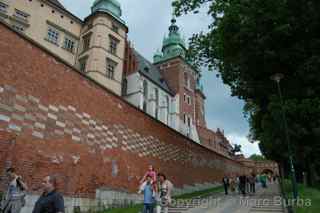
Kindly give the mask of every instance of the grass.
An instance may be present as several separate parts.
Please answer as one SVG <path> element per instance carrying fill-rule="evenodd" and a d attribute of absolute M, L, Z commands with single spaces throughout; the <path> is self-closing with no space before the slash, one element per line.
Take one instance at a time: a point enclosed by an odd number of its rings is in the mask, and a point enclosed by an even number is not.
<path fill-rule="evenodd" d="M 117 208 L 104 211 L 103 213 L 136 213 L 140 212 L 143 207 L 143 205 L 142 204 L 138 204 L 128 208 Z"/>
<path fill-rule="evenodd" d="M 189 199 L 197 197 L 203 197 L 211 195 L 213 193 L 218 193 L 223 191 L 223 187 L 216 187 L 214 188 L 208 189 L 206 190 L 189 193 L 177 196 L 174 196 L 173 199 Z M 138 213 L 143 207 L 143 205 L 142 204 L 138 204 L 128 208 L 118 208 L 107 210 L 101 213 Z"/>
<path fill-rule="evenodd" d="M 305 186 L 299 183 L 298 188 L 299 197 L 297 205 L 294 206 L 294 213 L 319 213 L 320 211 L 320 188 L 318 187 L 313 188 Z M 292 188 L 290 182 L 291 181 L 285 181 L 284 187 L 285 189 L 286 194 L 288 195 L 289 199 L 292 198 Z"/>

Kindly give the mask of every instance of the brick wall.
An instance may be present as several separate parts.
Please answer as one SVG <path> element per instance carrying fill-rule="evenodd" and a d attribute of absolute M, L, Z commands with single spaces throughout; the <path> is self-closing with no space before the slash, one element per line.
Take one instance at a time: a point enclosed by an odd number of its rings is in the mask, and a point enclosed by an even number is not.
<path fill-rule="evenodd" d="M 0 128 L 1 158 L 6 147 L 6 139 L 2 139 L 6 134 L 15 135 L 15 142 L 9 157 L 13 164 L 24 177 L 32 190 L 37 190 L 41 180 L 46 174 L 55 174 L 60 177 L 60 186 L 65 194 L 84 193 L 93 195 L 96 189 L 104 187 L 132 192 L 136 191 L 138 181 L 144 173 L 149 163 L 153 164 L 157 170 L 165 173 L 172 180 L 176 187 L 181 187 L 185 184 L 189 184 L 219 181 L 225 172 L 238 171 L 244 168 L 239 163 L 226 158 L 189 140 L 185 137 L 141 112 L 112 93 L 100 87 L 94 82 L 83 76 L 31 42 L 12 31 L 4 25 L 0 23 L 0 62 L 1 66 L 0 91 Z"/>
<path fill-rule="evenodd" d="M 205 112 L 204 103 L 206 98 L 201 90 L 196 90 L 195 95 L 195 109 L 196 125 L 202 128 L 206 128 L 207 127 L 205 117 Z"/>

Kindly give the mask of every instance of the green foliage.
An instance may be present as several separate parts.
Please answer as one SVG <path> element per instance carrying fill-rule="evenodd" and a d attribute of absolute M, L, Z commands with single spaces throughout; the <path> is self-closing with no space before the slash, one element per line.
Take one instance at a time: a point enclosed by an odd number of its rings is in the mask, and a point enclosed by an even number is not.
<path fill-rule="evenodd" d="M 189 12 L 197 12 L 202 7 L 208 8 L 208 15 L 213 18 L 207 33 L 199 32 L 190 39 L 191 52 L 196 54 L 194 58 L 196 64 L 211 66 L 218 70 L 225 84 L 230 86 L 232 95 L 244 100 L 246 104 L 244 109 L 250 123 L 250 140 L 260 142 L 260 148 L 264 156 L 275 160 L 285 166 L 288 161 L 288 147 L 284 136 L 285 130 L 282 115 L 282 107 L 286 114 L 290 139 L 292 145 L 295 163 L 299 173 L 306 171 L 309 176 L 309 182 L 312 183 L 318 175 L 314 173 L 320 170 L 320 145 L 319 141 L 320 137 L 320 38 L 320 1 L 316 0 L 196 0 L 189 1 L 177 0 L 173 2 L 177 16 Z M 283 96 L 283 106 L 279 98 L 276 83 L 270 80 L 270 76 L 276 73 L 282 73 L 286 77 L 280 81 Z"/>
<path fill-rule="evenodd" d="M 256 154 L 253 154 L 248 158 L 255 161 L 265 161 L 266 159 L 264 156 Z"/>
<path fill-rule="evenodd" d="M 311 206 L 307 205 L 302 205 L 301 206 L 297 205 L 293 208 L 295 213 L 316 213 L 319 211 L 320 207 L 320 192 L 319 188 L 315 188 L 307 187 L 304 185 L 300 184 L 298 185 L 299 199 L 300 199 L 306 202 L 304 203 L 307 204 L 306 199 L 309 199 L 311 202 Z M 289 180 L 285 180 L 284 183 L 284 188 L 285 192 L 288 196 L 289 199 L 292 199 L 292 190 L 291 183 Z"/>

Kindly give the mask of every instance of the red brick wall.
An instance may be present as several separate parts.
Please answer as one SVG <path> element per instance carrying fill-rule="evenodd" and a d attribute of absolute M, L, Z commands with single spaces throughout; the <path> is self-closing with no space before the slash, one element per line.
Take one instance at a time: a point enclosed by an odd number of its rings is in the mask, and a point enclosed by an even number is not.
<path fill-rule="evenodd" d="M 125 53 L 124 62 L 123 71 L 125 76 L 127 76 L 137 71 L 137 61 L 130 42 L 126 41 L 125 48 Z"/>
<path fill-rule="evenodd" d="M 196 89 L 195 98 L 195 111 L 196 121 L 196 125 L 200 127 L 205 128 L 207 127 L 205 117 L 205 112 L 204 110 L 202 115 L 202 109 L 204 109 L 204 107 L 205 97 L 203 96 L 201 91 L 197 90 Z"/>
<path fill-rule="evenodd" d="M 0 62 L 1 66 L 0 91 L 0 130 L 0 146 L 2 153 L 6 143 L 1 138 L 10 131 L 16 135 L 14 147 L 6 159 L 11 159 L 12 163 L 25 178 L 27 183 L 36 191 L 42 178 L 48 174 L 57 174 L 61 180 L 61 187 L 66 194 L 81 193 L 94 193 L 97 188 L 102 187 L 127 190 L 131 192 L 136 191 L 138 181 L 144 173 L 149 163 L 153 164 L 157 170 L 166 173 L 177 188 L 186 184 L 219 181 L 224 172 L 237 171 L 243 168 L 239 163 L 225 158 L 220 155 L 192 142 L 185 137 L 151 118 L 108 91 L 102 88 L 35 45 L 10 30 L 0 23 Z"/>
<path fill-rule="evenodd" d="M 169 87 L 174 93 L 180 95 L 180 119 L 184 121 L 184 113 L 191 117 L 194 125 L 195 125 L 195 88 L 196 82 L 195 78 L 191 73 L 190 69 L 191 69 L 189 65 L 179 57 L 174 58 L 162 63 L 157 64 Z M 184 72 L 187 72 L 188 77 L 190 80 L 190 86 L 191 90 L 185 87 Z M 188 104 L 187 101 L 188 100 L 184 101 L 184 94 L 185 94 L 191 97 L 191 104 Z"/>

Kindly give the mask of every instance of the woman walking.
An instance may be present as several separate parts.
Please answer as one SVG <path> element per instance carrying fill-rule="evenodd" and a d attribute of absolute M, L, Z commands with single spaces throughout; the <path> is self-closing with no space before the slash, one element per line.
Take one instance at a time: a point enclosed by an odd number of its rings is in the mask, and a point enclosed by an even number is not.
<path fill-rule="evenodd" d="M 2 201 L 0 207 L 0 212 L 7 213 L 20 213 L 21 210 L 25 204 L 25 196 L 26 196 L 25 192 L 27 189 L 27 185 L 22 181 L 22 177 L 17 175 L 14 168 L 8 168 L 6 172 L 10 180 L 10 182 L 6 193 L 3 200 Z"/>

